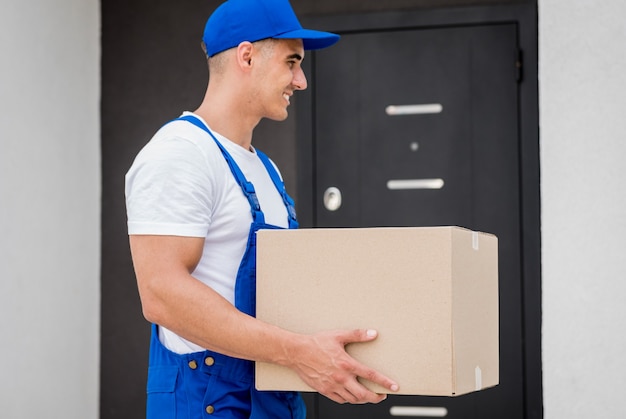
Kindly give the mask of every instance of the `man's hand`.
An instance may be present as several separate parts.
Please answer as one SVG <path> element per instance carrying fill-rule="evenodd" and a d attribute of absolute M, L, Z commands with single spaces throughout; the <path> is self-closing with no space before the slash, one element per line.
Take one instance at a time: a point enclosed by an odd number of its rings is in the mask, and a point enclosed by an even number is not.
<path fill-rule="evenodd" d="M 303 344 L 297 346 L 296 353 L 291 355 L 288 366 L 295 370 L 303 381 L 321 394 L 338 403 L 362 404 L 367 403 L 378 403 L 386 399 L 386 395 L 374 393 L 359 382 L 356 377 L 361 377 L 386 388 L 393 392 L 398 391 L 398 385 L 387 377 L 355 360 L 345 350 L 346 344 L 373 341 L 377 336 L 377 331 L 360 329 L 361 330 L 324 332 L 304 337 Z"/>

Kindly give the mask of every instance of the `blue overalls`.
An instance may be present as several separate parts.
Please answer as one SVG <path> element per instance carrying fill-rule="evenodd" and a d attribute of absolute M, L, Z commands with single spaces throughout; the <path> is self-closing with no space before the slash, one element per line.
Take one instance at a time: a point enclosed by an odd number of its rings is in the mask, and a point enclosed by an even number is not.
<path fill-rule="evenodd" d="M 170 351 L 162 345 L 158 337 L 158 327 L 152 324 L 147 392 L 147 419 L 164 418 L 170 419 L 189 418 L 267 419 L 271 418 L 284 419 L 305 419 L 306 408 L 299 394 L 294 392 L 261 392 L 254 388 L 253 362 L 235 358 L 211 351 L 206 351 L 180 355 Z M 243 312 L 255 317 L 256 305 L 256 232 L 260 229 L 275 229 L 280 227 L 266 224 L 252 184 L 248 182 L 234 160 L 202 122 L 193 116 L 187 115 L 178 119 L 188 121 L 209 133 L 221 150 L 236 180 L 250 204 L 253 217 L 246 249 L 238 271 L 235 287 L 235 306 Z M 265 166 L 274 184 L 280 193 L 287 208 L 289 217 L 289 228 L 297 228 L 298 224 L 295 218 L 294 202 L 287 194 L 283 183 L 269 159 L 257 149 L 257 154 Z"/>

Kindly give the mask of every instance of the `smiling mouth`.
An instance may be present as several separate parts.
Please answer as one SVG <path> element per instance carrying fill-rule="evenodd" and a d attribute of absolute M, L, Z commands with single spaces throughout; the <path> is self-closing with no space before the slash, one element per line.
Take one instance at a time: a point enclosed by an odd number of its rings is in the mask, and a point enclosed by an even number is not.
<path fill-rule="evenodd" d="M 284 92 L 283 97 L 287 102 L 289 105 L 290 103 L 290 95 L 286 93 L 285 94 Z"/>

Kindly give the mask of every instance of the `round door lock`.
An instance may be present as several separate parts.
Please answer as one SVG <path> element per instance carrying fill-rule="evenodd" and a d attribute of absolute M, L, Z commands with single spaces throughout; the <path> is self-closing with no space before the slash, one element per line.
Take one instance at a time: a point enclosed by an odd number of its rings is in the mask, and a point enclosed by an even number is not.
<path fill-rule="evenodd" d="M 330 187 L 324 192 L 323 199 L 325 208 L 329 211 L 336 211 L 341 207 L 342 203 L 342 197 L 341 192 L 338 188 L 334 187 Z"/>

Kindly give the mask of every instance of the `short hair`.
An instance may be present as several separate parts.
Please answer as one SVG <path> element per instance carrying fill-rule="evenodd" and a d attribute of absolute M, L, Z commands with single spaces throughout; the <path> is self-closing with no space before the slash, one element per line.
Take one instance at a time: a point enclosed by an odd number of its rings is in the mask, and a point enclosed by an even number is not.
<path fill-rule="evenodd" d="M 255 47 L 261 51 L 264 58 L 268 58 L 272 56 L 274 51 L 274 47 L 277 41 L 276 39 L 272 38 L 269 38 L 254 42 Z"/>
<path fill-rule="evenodd" d="M 221 52 L 209 57 L 207 51 L 206 44 L 202 42 L 201 46 L 207 58 L 210 74 L 222 74 L 225 68 L 227 55 L 228 50 Z M 268 58 L 272 56 L 276 40 L 272 38 L 268 38 L 262 40 L 253 42 L 253 44 L 261 53 L 264 58 Z"/>

